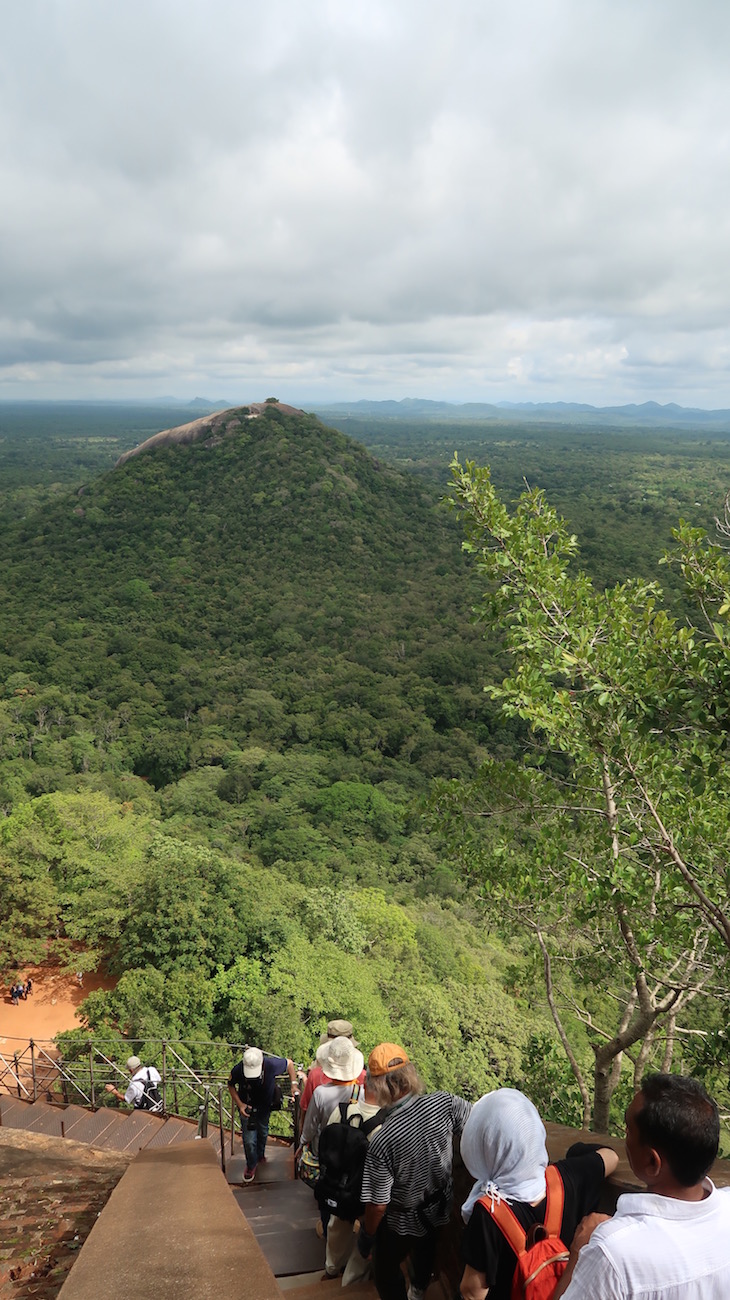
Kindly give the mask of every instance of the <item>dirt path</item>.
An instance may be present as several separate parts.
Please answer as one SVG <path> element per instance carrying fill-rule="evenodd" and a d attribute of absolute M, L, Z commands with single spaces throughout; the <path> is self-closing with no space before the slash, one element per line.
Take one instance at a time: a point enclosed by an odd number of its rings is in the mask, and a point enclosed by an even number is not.
<path fill-rule="evenodd" d="M 52 1039 L 58 1032 L 80 1027 L 76 1012 L 80 1003 L 92 990 L 113 988 L 117 980 L 100 974 L 84 974 L 82 987 L 74 976 L 49 967 L 29 967 L 19 972 L 20 978 L 24 980 L 30 975 L 33 981 L 33 994 L 26 1000 L 21 1000 L 17 1006 L 12 1005 L 8 991 L 4 989 L 0 995 L 0 1050 L 12 1048 L 13 1039 L 23 1040 L 26 1044 L 30 1038 L 41 1042 Z"/>

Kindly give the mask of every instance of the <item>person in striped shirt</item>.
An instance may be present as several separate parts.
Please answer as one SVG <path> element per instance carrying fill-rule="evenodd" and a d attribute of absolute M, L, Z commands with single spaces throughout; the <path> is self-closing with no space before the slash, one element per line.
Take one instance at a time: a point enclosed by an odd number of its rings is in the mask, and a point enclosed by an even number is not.
<path fill-rule="evenodd" d="M 357 1246 L 364 1259 L 373 1254 L 373 1278 L 382 1300 L 422 1300 L 432 1272 L 439 1232 L 450 1218 L 453 1194 L 452 1180 L 453 1134 L 460 1134 L 471 1110 L 470 1103 L 445 1091 L 422 1095 L 423 1087 L 417 1071 L 402 1047 L 387 1042 L 376 1047 L 368 1059 L 368 1077 L 375 1103 L 390 1108 L 385 1122 L 370 1142 L 363 1175 L 362 1198 L 365 1209 Z M 409 1255 L 413 1280 L 407 1291 L 400 1263 Z"/>

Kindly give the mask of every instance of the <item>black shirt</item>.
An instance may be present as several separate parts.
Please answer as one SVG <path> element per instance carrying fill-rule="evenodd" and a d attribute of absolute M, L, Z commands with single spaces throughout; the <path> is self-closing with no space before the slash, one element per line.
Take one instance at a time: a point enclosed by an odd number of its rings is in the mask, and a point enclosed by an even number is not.
<path fill-rule="evenodd" d="M 242 1061 L 232 1068 L 228 1083 L 237 1090 L 240 1100 L 247 1105 L 251 1105 L 256 1113 L 264 1119 L 271 1113 L 277 1076 L 285 1074 L 287 1070 L 287 1059 L 272 1056 L 264 1058 L 262 1076 L 253 1080 L 244 1076 Z"/>
<path fill-rule="evenodd" d="M 510 1300 L 512 1278 L 516 1262 L 516 1256 L 488 1211 L 481 1204 L 476 1204 L 465 1230 L 462 1245 L 462 1255 L 464 1263 L 485 1276 L 490 1300 Z M 601 1156 L 595 1151 L 556 1162 L 564 1184 L 565 1198 L 560 1237 L 564 1244 L 569 1247 L 578 1224 L 584 1216 L 596 1210 L 605 1176 L 605 1169 Z M 512 1201 L 510 1207 L 526 1233 L 533 1223 L 544 1223 L 546 1198 L 536 1206 Z"/>

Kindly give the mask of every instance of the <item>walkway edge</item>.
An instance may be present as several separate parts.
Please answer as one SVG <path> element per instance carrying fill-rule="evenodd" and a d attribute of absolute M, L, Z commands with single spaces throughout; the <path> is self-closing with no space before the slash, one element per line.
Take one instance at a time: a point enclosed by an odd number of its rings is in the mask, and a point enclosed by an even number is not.
<path fill-rule="evenodd" d="M 227 1184 L 210 1145 L 204 1141 L 191 1141 L 167 1148 L 142 1150 L 130 1165 L 112 1193 L 59 1294 L 59 1300 L 129 1300 L 130 1295 L 143 1293 L 159 1300 L 177 1300 L 186 1295 L 205 1300 L 246 1296 L 247 1300 L 281 1300 L 282 1292 Z"/>

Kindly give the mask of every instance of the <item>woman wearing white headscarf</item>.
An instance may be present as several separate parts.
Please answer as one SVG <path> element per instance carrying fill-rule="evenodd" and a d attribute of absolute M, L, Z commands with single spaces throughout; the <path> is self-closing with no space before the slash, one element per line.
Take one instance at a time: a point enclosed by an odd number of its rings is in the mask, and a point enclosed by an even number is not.
<path fill-rule="evenodd" d="M 483 1196 L 493 1203 L 499 1200 L 507 1202 L 526 1233 L 534 1223 L 544 1223 L 546 1190 L 545 1172 L 548 1162 L 545 1128 L 534 1105 L 521 1092 L 506 1088 L 484 1095 L 473 1107 L 461 1137 L 461 1156 L 476 1181 L 461 1210 L 466 1226 L 462 1249 L 465 1267 L 460 1290 L 465 1300 L 509 1300 L 516 1256 L 487 1209 L 478 1202 Z M 557 1165 L 563 1180 L 565 1199 L 560 1237 L 567 1247 L 582 1217 L 596 1209 L 603 1179 L 615 1170 L 619 1158 L 612 1149 L 578 1142 Z"/>

